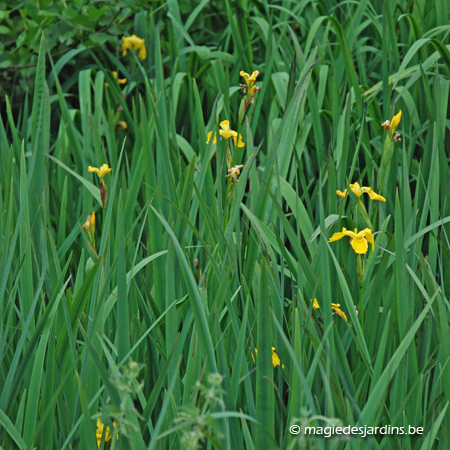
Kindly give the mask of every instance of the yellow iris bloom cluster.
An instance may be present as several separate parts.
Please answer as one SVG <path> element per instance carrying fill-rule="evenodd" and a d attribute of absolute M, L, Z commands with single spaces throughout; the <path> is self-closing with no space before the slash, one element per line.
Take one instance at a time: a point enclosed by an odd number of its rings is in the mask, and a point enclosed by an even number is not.
<path fill-rule="evenodd" d="M 133 34 L 132 36 L 126 37 L 122 37 L 122 48 L 123 56 L 127 55 L 128 50 L 132 50 L 137 53 L 138 52 L 138 56 L 140 60 L 144 60 L 147 56 L 147 52 L 145 44 L 145 40 L 140 38 Z"/>

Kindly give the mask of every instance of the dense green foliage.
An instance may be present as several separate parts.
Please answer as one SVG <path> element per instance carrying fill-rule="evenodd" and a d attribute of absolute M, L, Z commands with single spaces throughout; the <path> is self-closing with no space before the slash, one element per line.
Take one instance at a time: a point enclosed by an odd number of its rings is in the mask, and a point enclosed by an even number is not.
<path fill-rule="evenodd" d="M 0 131 L 0 449 L 96 449 L 96 420 L 116 429 L 99 446 L 114 449 L 368 449 L 447 450 L 450 446 L 450 306 L 447 294 L 450 289 L 450 144 L 449 95 L 450 85 L 449 4 L 444 1 L 260 1 L 106 2 L 31 0 L 0 14 L 1 33 L 20 34 L 14 45 L 1 38 L 3 75 L 11 97 L 4 97 Z M 381 427 L 376 434 L 331 437 L 290 434 L 291 425 Z M 375 241 L 364 255 L 356 255 L 346 238 L 328 243 L 332 235 L 345 229 L 372 229 Z M 254 98 L 243 115 L 241 104 L 244 94 L 242 72 L 259 71 Z M 223 138 L 207 143 L 208 131 L 218 134 L 224 119 L 242 136 L 243 148 Z M 121 51 L 122 37 L 134 34 L 145 40 L 147 54 Z M 357 182 L 383 196 L 386 202 L 355 195 L 349 185 Z M 400 140 L 392 141 L 394 129 L 386 130 L 380 125 L 401 110 Z M 101 178 L 87 170 L 107 163 L 112 170 Z M 237 182 L 227 176 L 230 164 L 242 166 Z M 406 434 L 410 426 L 423 428 L 423 434 Z M 405 434 L 389 432 L 387 427 L 403 427 Z M 282 363 L 274 368 L 272 346 Z M 345 199 L 335 193 L 348 189 Z M 321 309 L 312 309 L 316 298 Z"/>

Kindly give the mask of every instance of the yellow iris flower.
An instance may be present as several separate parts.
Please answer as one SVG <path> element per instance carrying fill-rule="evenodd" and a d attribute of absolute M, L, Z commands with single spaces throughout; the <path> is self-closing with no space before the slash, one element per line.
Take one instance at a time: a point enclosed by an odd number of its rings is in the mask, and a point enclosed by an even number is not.
<path fill-rule="evenodd" d="M 347 318 L 346 314 L 340 309 L 340 304 L 338 304 L 332 303 L 332 308 L 335 312 L 338 315 L 343 318 L 346 322 L 348 321 Z"/>
<path fill-rule="evenodd" d="M 233 138 L 235 144 L 239 147 L 244 147 L 245 145 L 242 140 L 242 137 L 239 133 L 239 141 L 237 132 L 231 129 L 230 128 L 229 121 L 227 120 L 223 120 L 225 121 L 220 122 L 220 127 L 223 129 L 219 130 L 219 134 L 225 138 L 226 139 Z M 209 143 L 210 140 L 213 132 L 212 131 L 208 133 L 206 143 Z M 214 145 L 217 141 L 217 137 L 214 133 L 213 143 Z"/>
<path fill-rule="evenodd" d="M 251 76 L 247 73 L 241 70 L 240 75 L 241 76 L 245 79 L 248 89 L 251 89 L 259 74 L 259 71 L 254 71 Z"/>
<path fill-rule="evenodd" d="M 346 321 L 348 321 L 347 318 L 346 314 L 340 309 L 340 304 L 331 303 L 332 307 L 332 309 L 336 312 L 334 313 L 338 315 L 341 317 Z M 314 311 L 315 309 L 319 309 L 320 307 L 317 301 L 317 299 L 314 299 L 313 307 Z"/>
<path fill-rule="evenodd" d="M 280 365 L 280 360 L 277 354 L 276 355 L 275 347 L 272 347 L 272 363 L 274 368 Z M 251 357 L 252 355 L 253 362 L 256 363 L 253 353 L 252 351 Z M 257 350 L 255 347 L 255 351 L 257 357 Z M 284 364 L 280 367 L 284 368 Z"/>
<path fill-rule="evenodd" d="M 355 184 L 350 184 L 350 187 L 353 193 L 359 198 L 363 193 L 367 193 L 369 196 L 371 200 L 377 200 L 381 201 L 386 202 L 386 199 L 380 195 L 373 191 L 371 187 L 362 186 L 362 187 L 357 183 L 353 183 Z M 336 191 L 337 195 L 344 197 L 347 195 L 347 189 L 345 189 L 344 193 L 339 190 Z"/>
<path fill-rule="evenodd" d="M 147 56 L 147 52 L 145 44 L 145 40 L 140 38 L 133 34 L 132 36 L 126 37 L 122 37 L 123 42 L 122 47 L 124 57 L 130 49 L 136 52 L 140 51 L 139 52 L 138 56 L 140 60 L 144 60 Z"/>
<path fill-rule="evenodd" d="M 392 137 L 394 135 L 395 131 L 399 124 L 401 119 L 402 113 L 400 109 L 398 113 L 393 117 L 391 121 L 387 120 L 381 124 L 385 130 L 389 128 L 389 135 Z"/>
<path fill-rule="evenodd" d="M 313 307 L 314 310 L 317 309 L 321 308 L 320 307 L 316 298 L 314 298 Z M 311 301 L 313 301 L 312 299 Z"/>
<path fill-rule="evenodd" d="M 97 173 L 101 180 L 103 180 L 103 177 L 112 170 L 107 164 L 104 164 L 99 168 L 88 166 L 88 171 Z"/>
<path fill-rule="evenodd" d="M 358 233 L 356 228 L 353 232 L 343 228 L 341 232 L 334 233 L 328 242 L 336 241 L 346 236 L 350 236 L 350 243 L 356 254 L 365 254 L 368 250 L 368 243 L 372 243 L 372 250 L 374 250 L 374 237 L 372 231 L 368 228 L 363 230 Z"/>
<path fill-rule="evenodd" d="M 107 188 L 105 183 L 104 182 L 103 177 L 112 170 L 107 164 L 104 164 L 99 168 L 89 166 L 88 169 L 89 172 L 95 172 L 100 178 L 101 183 L 100 190 L 101 199 L 103 208 L 107 207 L 106 206 L 107 198 Z"/>
<path fill-rule="evenodd" d="M 104 425 L 102 421 L 99 419 L 97 419 L 97 425 L 96 436 L 98 447 L 100 447 L 103 433 L 104 429 Z M 105 438 L 105 442 L 109 442 L 111 440 L 111 436 L 109 426 L 106 427 Z M 113 425 L 115 429 L 116 427 L 116 423 L 114 420 Z M 118 438 L 118 432 L 116 431 L 117 440 Z"/>

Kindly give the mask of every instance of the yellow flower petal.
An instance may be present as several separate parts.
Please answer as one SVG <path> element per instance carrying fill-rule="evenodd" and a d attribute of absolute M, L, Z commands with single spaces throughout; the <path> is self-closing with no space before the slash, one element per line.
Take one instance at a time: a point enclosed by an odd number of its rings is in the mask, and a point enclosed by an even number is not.
<path fill-rule="evenodd" d="M 371 188 L 368 192 L 369 195 L 372 200 L 377 200 L 381 201 L 386 202 L 386 199 L 382 196 L 378 194 L 376 194 Z"/>
<path fill-rule="evenodd" d="M 339 190 L 336 191 L 336 194 L 341 197 L 345 197 L 347 194 L 347 189 L 345 189 L 344 192 L 342 192 Z"/>
<path fill-rule="evenodd" d="M 345 236 L 356 237 L 356 234 L 350 231 L 348 231 L 345 227 L 344 229 L 343 227 L 342 232 L 338 232 L 334 233 L 332 237 L 330 238 L 328 242 L 332 242 L 340 239 L 344 237 Z"/>
<path fill-rule="evenodd" d="M 275 347 L 272 347 L 272 361 L 274 369 L 275 367 L 280 365 L 280 360 L 278 356 L 275 351 Z"/>
<path fill-rule="evenodd" d="M 401 119 L 402 113 L 401 109 L 400 111 L 399 109 L 399 113 L 393 117 L 393 118 L 390 124 L 390 131 L 389 131 L 391 135 L 395 132 L 395 130 L 399 124 Z"/>
<path fill-rule="evenodd" d="M 239 134 L 239 140 L 237 143 L 237 136 L 234 136 L 234 142 L 236 146 L 237 144 L 237 147 L 244 147 L 245 145 L 242 140 L 242 136 L 243 135 Z"/>
<path fill-rule="evenodd" d="M 112 72 L 112 73 L 115 79 L 117 79 L 119 84 L 124 84 L 128 81 L 127 80 L 126 78 L 120 79 L 118 77 L 118 73 L 115 71 Z"/>
<path fill-rule="evenodd" d="M 356 254 L 364 254 L 367 252 L 368 248 L 368 242 L 362 237 L 358 237 L 350 239 L 350 243 Z"/>
<path fill-rule="evenodd" d="M 103 433 L 104 429 L 104 425 L 102 421 L 99 419 L 97 419 L 97 425 L 96 436 L 98 447 L 100 447 Z M 105 438 L 105 442 L 109 442 L 111 440 L 111 436 L 109 428 L 109 426 L 106 427 Z"/>
<path fill-rule="evenodd" d="M 209 132 L 207 136 L 207 140 L 206 143 L 208 144 L 211 138 L 213 132 L 211 132 L 213 131 Z M 217 140 L 216 138 L 216 134 L 214 134 L 213 144 L 216 144 Z"/>
<path fill-rule="evenodd" d="M 280 365 L 280 360 L 278 356 L 275 351 L 275 347 L 272 347 L 272 361 L 274 369 L 275 367 Z M 254 363 L 256 363 L 255 358 L 253 353 L 252 351 L 251 355 Z M 255 353 L 257 357 L 257 348 L 255 348 Z M 284 365 L 282 365 L 282 368 L 284 368 Z"/>
<path fill-rule="evenodd" d="M 314 298 L 313 307 L 313 310 L 317 309 L 321 308 L 320 307 L 316 298 Z M 309 300 L 312 301 L 313 301 L 313 300 Z"/>
<path fill-rule="evenodd" d="M 96 436 L 98 447 L 100 447 L 103 431 L 104 426 L 103 422 L 99 419 L 97 419 L 97 425 Z"/>
<path fill-rule="evenodd" d="M 374 250 L 374 237 L 372 232 L 368 227 L 360 232 L 369 243 L 371 243 L 372 247 L 372 250 Z"/>

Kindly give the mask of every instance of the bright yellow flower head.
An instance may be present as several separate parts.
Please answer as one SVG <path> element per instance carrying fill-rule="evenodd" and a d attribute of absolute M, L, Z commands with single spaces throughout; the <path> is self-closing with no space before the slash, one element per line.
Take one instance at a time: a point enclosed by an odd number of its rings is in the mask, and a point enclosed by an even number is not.
<path fill-rule="evenodd" d="M 366 186 L 361 187 L 357 182 L 353 184 L 349 184 L 352 191 L 356 196 L 360 197 L 363 193 L 367 193 L 372 200 L 379 200 L 385 202 L 386 202 L 386 199 L 380 195 L 375 193 L 372 189 L 371 187 L 364 187 Z"/>
<path fill-rule="evenodd" d="M 145 44 L 145 40 L 140 38 L 133 34 L 132 36 L 126 37 L 122 37 L 123 42 L 122 47 L 124 57 L 129 49 L 131 49 L 136 52 L 139 50 L 139 54 L 138 56 L 140 60 L 144 60 L 147 56 L 147 52 Z"/>
<path fill-rule="evenodd" d="M 236 131 L 230 129 L 229 121 L 227 120 L 223 120 L 225 121 L 220 122 L 220 127 L 223 129 L 219 130 L 219 134 L 225 138 L 226 139 L 233 138 L 235 144 L 239 147 L 244 147 L 245 145 L 242 140 L 242 136 L 240 135 L 239 134 L 239 139 L 238 141 L 238 136 Z M 206 143 L 209 143 L 210 140 L 213 132 L 212 131 L 208 133 Z M 214 145 L 217 141 L 216 136 L 214 133 L 213 143 Z"/>
<path fill-rule="evenodd" d="M 251 76 L 247 73 L 243 71 L 241 71 L 240 74 L 245 80 L 247 84 L 248 89 L 251 89 L 259 74 L 259 71 L 254 71 Z"/>
<path fill-rule="evenodd" d="M 112 170 L 107 164 L 104 164 L 99 168 L 89 166 L 88 169 L 89 172 L 95 172 L 99 176 L 102 181 L 103 179 L 103 177 Z"/>
<path fill-rule="evenodd" d="M 104 429 L 104 425 L 102 421 L 99 419 L 97 419 L 97 424 L 96 437 L 98 445 L 98 447 L 100 447 L 103 433 Z M 106 427 L 105 438 L 105 442 L 109 442 L 111 440 L 111 436 L 109 426 Z M 116 423 L 114 420 L 113 425 L 115 429 L 116 429 Z M 116 436 L 118 440 L 118 433 L 117 430 L 116 432 Z"/>
<path fill-rule="evenodd" d="M 351 237 L 350 242 L 356 254 L 365 254 L 368 249 L 368 243 L 372 243 L 372 250 L 374 250 L 374 237 L 372 231 L 368 228 L 363 230 L 358 233 L 356 228 L 354 232 L 353 232 L 343 228 L 341 232 L 334 233 L 328 242 L 332 242 L 340 239 L 346 236 Z"/>
<path fill-rule="evenodd" d="M 280 359 L 276 353 L 275 351 L 275 347 L 272 347 L 272 359 L 273 367 L 280 366 Z M 284 368 L 284 365 L 282 365 L 282 368 Z"/>
<path fill-rule="evenodd" d="M 314 311 L 315 309 L 319 309 L 320 307 L 316 298 L 314 298 L 313 306 Z M 313 301 L 313 300 L 309 300 L 312 301 Z"/>
<path fill-rule="evenodd" d="M 347 321 L 348 321 L 347 318 L 346 314 L 340 309 L 340 304 L 338 304 L 332 303 L 332 308 L 335 312 L 338 315 Z"/>
<path fill-rule="evenodd" d="M 367 193 L 369 196 L 371 200 L 377 200 L 385 202 L 386 200 L 385 198 L 373 191 L 371 187 L 364 187 L 366 186 L 361 187 L 358 183 L 353 183 L 355 184 L 350 184 L 350 187 L 353 193 L 359 198 L 363 193 Z M 347 195 L 347 189 L 345 189 L 344 193 L 339 190 L 336 191 L 337 195 L 344 197 Z"/>

